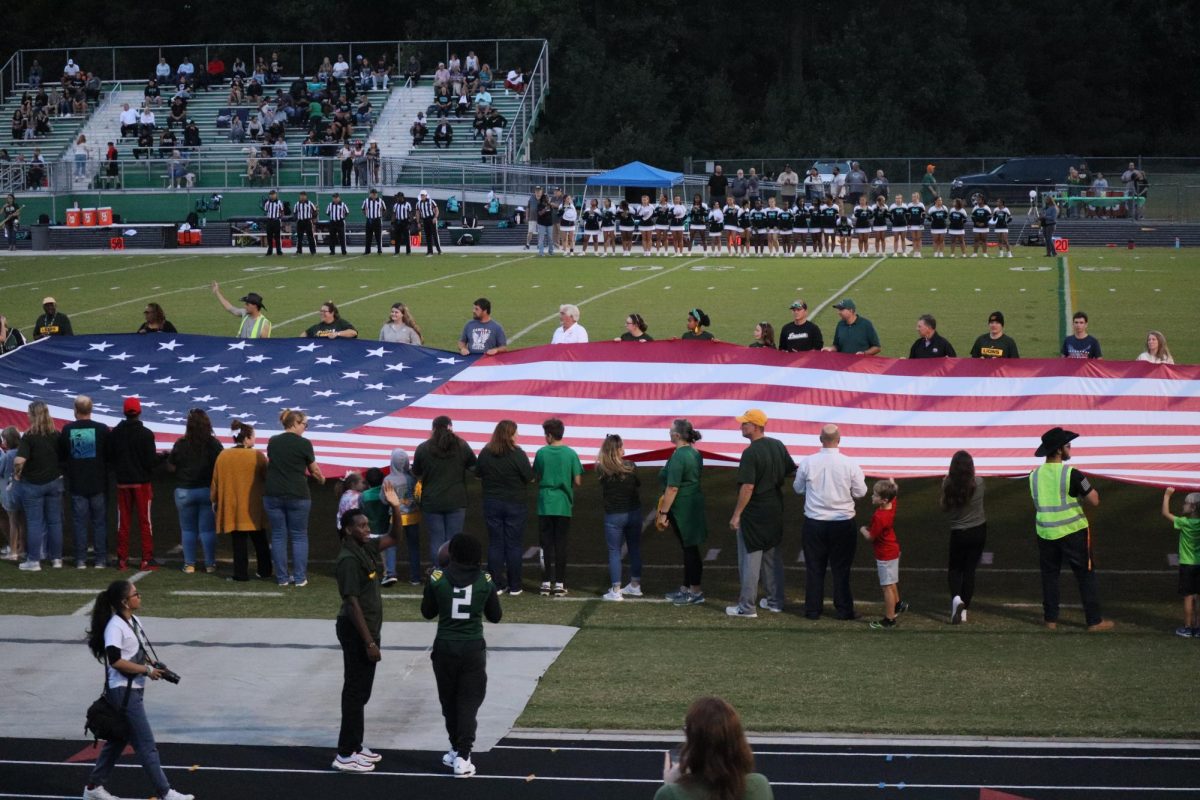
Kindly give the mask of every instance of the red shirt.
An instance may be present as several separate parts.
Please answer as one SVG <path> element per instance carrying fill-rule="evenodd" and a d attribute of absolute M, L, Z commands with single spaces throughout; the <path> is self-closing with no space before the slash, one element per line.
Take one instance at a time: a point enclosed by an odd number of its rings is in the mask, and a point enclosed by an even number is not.
<path fill-rule="evenodd" d="M 873 543 L 875 558 L 879 561 L 887 561 L 899 558 L 901 553 L 894 527 L 894 523 L 897 506 L 897 500 L 893 498 L 891 509 L 877 507 L 874 512 L 869 529 L 870 538 Z"/>

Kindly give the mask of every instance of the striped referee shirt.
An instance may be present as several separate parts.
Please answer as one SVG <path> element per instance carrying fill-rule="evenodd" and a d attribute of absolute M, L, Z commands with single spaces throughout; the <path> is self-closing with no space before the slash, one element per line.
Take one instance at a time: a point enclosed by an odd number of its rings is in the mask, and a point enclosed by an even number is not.
<path fill-rule="evenodd" d="M 269 219 L 280 219 L 283 213 L 283 202 L 277 199 L 275 200 L 268 200 L 264 202 L 263 207 L 264 211 Z"/>
<path fill-rule="evenodd" d="M 393 218 L 396 220 L 407 220 L 411 218 L 413 209 L 412 204 L 406 200 L 405 201 L 396 203 L 393 208 Z"/>
<path fill-rule="evenodd" d="M 437 207 L 436 202 L 431 199 L 423 199 L 418 202 L 418 212 L 422 220 L 433 218 L 437 215 Z"/>
<path fill-rule="evenodd" d="M 317 208 L 315 204 L 306 200 L 297 203 L 294 208 L 296 219 L 300 221 L 308 221 L 313 219 L 317 213 Z"/>
<path fill-rule="evenodd" d="M 381 219 L 384 213 L 385 208 L 385 204 L 383 200 L 377 198 L 373 199 L 369 197 L 363 201 L 362 210 L 367 219 Z"/>
<path fill-rule="evenodd" d="M 327 207 L 326 214 L 331 221 L 341 221 L 345 219 L 348 213 L 348 207 L 343 201 L 339 201 L 330 203 Z"/>

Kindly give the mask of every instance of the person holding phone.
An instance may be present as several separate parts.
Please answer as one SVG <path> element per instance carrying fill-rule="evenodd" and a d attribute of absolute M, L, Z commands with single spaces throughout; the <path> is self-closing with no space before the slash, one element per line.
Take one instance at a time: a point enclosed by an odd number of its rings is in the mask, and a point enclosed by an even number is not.
<path fill-rule="evenodd" d="M 709 696 L 696 699 L 688 710 L 684 723 L 685 742 L 681 749 L 666 752 L 664 759 L 663 785 L 654 796 L 654 800 L 772 800 L 773 792 L 765 776 L 753 771 L 754 761 L 740 718 L 735 709 L 723 699 Z"/>

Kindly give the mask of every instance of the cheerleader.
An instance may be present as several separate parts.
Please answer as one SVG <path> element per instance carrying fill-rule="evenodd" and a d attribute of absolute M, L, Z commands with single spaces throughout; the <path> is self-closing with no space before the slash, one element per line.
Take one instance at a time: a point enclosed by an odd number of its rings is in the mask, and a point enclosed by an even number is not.
<path fill-rule="evenodd" d="M 688 213 L 688 248 L 689 254 L 695 245 L 699 244 L 702 250 L 707 252 L 707 225 L 708 210 L 703 202 L 700 194 L 694 194 L 693 203 Z"/>
<path fill-rule="evenodd" d="M 654 211 L 655 247 L 655 253 L 660 251 L 664 257 L 668 254 L 672 213 L 672 209 L 668 195 L 662 194 Z"/>
<path fill-rule="evenodd" d="M 621 237 L 623 254 L 627 257 L 631 256 L 632 243 L 636 232 L 636 216 L 630 208 L 628 201 L 622 200 L 619 205 L 616 215 L 618 229 Z"/>
<path fill-rule="evenodd" d="M 988 228 L 993 215 L 990 207 L 985 204 L 982 198 L 977 198 L 970 214 L 974 240 L 972 258 L 977 257 L 982 249 L 983 257 L 988 258 L 987 246 Z"/>
<path fill-rule="evenodd" d="M 710 252 L 719 256 L 723 226 L 724 228 L 724 215 L 721 209 L 714 204 L 712 208 L 707 212 L 705 220 L 707 228 L 707 234 L 705 246 L 705 253 Z"/>
<path fill-rule="evenodd" d="M 779 209 L 778 226 L 778 233 L 781 247 L 785 257 L 795 257 L 793 236 L 794 216 L 794 209 L 785 205 Z"/>
<path fill-rule="evenodd" d="M 930 231 L 933 242 L 934 258 L 944 258 L 945 238 L 948 224 L 949 210 L 944 204 L 940 196 L 935 199 L 934 205 L 928 209 L 928 217 L 930 221 Z"/>
<path fill-rule="evenodd" d="M 1013 258 L 1008 236 L 1009 226 L 1012 216 L 1003 199 L 998 199 L 996 207 L 993 211 L 992 226 L 997 237 L 998 251 L 998 256 L 1002 258 Z"/>
<path fill-rule="evenodd" d="M 582 254 L 587 255 L 589 242 L 593 245 L 594 254 L 600 254 L 601 228 L 601 216 L 598 199 L 591 199 L 588 207 L 581 215 L 582 220 L 583 234 Z"/>
<path fill-rule="evenodd" d="M 845 258 L 850 258 L 850 246 L 852 233 L 854 229 L 854 224 L 850 216 L 846 215 L 843 208 L 840 203 L 832 207 L 837 215 L 835 219 L 834 227 L 834 231 L 838 238 L 842 255 Z"/>
<path fill-rule="evenodd" d="M 837 226 L 840 210 L 831 195 L 826 195 L 818 212 L 821 224 L 821 247 L 825 257 L 833 257 L 836 240 Z"/>
<path fill-rule="evenodd" d="M 906 235 L 908 228 L 907 210 L 901 194 L 896 194 L 894 203 L 887 209 L 893 235 L 893 256 L 907 257 L 906 240 Z"/>
<path fill-rule="evenodd" d="M 741 231 L 740 235 L 741 239 L 741 253 L 740 257 L 745 258 L 749 256 L 752 231 L 752 215 L 751 205 L 749 200 L 744 200 L 738 214 L 738 220 Z"/>
<path fill-rule="evenodd" d="M 886 238 L 888 227 L 889 211 L 886 203 L 886 199 L 882 194 L 876 197 L 874 206 L 872 207 L 873 215 L 872 225 L 874 252 L 880 256 L 886 256 Z"/>
<path fill-rule="evenodd" d="M 652 254 L 655 231 L 655 224 L 654 219 L 655 209 L 651 202 L 649 195 L 643 195 L 641 201 L 636 210 L 637 218 L 637 227 L 642 239 L 643 256 L 647 257 Z"/>
<path fill-rule="evenodd" d="M 926 207 L 921 201 L 921 192 L 913 192 L 907 210 L 907 217 L 908 229 L 914 257 L 922 259 L 921 247 L 926 217 Z"/>
<path fill-rule="evenodd" d="M 767 238 L 767 229 L 768 223 L 766 210 L 763 207 L 761 198 L 754 200 L 754 205 L 750 215 L 751 223 L 753 230 L 753 239 L 754 251 L 757 257 L 761 258 L 764 254 L 764 248 Z"/>
<path fill-rule="evenodd" d="M 616 255 L 615 243 L 616 223 L 616 215 L 611 201 L 608 197 L 603 200 L 601 211 L 601 229 L 603 240 L 603 244 L 602 257 L 607 254 Z"/>
<path fill-rule="evenodd" d="M 562 236 L 562 247 L 565 257 L 570 257 L 574 255 L 575 233 L 576 222 L 579 215 L 574 205 L 572 196 L 566 195 L 563 200 L 560 212 L 560 229 Z"/>
<path fill-rule="evenodd" d="M 674 250 L 673 256 L 683 256 L 683 243 L 688 213 L 687 207 L 683 205 L 681 196 L 676 195 L 670 208 L 671 214 L 669 221 L 669 231 Z"/>
<path fill-rule="evenodd" d="M 970 216 L 965 209 L 961 199 L 955 199 L 953 207 L 950 211 L 948 221 L 948 233 L 950 241 L 951 253 L 951 258 L 955 257 L 955 247 L 965 259 L 965 232 L 966 224 Z"/>
<path fill-rule="evenodd" d="M 764 211 L 766 219 L 766 229 L 768 254 L 774 257 L 779 255 L 779 209 L 776 203 L 776 199 L 772 196 L 768 201 L 767 207 Z"/>
<path fill-rule="evenodd" d="M 727 253 L 731 258 L 734 254 L 735 241 L 740 245 L 739 235 L 740 231 L 739 222 L 739 209 L 731 196 L 726 198 L 726 203 L 722 211 L 724 222 L 723 226 L 725 234 Z"/>
<path fill-rule="evenodd" d="M 856 204 L 853 208 L 852 213 L 854 231 L 857 242 L 860 257 L 867 258 L 868 240 L 871 234 L 873 219 L 873 211 L 868 205 L 868 200 L 865 193 L 859 196 Z"/>
<path fill-rule="evenodd" d="M 816 242 L 821 234 L 813 228 L 814 208 L 809 198 L 805 197 L 800 202 L 795 210 L 793 224 L 793 243 L 799 246 L 800 256 L 806 257 L 807 241 L 811 234 L 814 244 L 814 255 L 817 250 Z"/>

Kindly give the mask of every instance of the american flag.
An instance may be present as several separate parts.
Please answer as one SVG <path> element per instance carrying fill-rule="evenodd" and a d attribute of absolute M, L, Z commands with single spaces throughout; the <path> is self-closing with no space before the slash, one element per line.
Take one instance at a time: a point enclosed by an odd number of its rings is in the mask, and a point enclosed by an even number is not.
<path fill-rule="evenodd" d="M 836 422 L 842 431 L 842 451 L 859 462 L 870 476 L 943 476 L 956 449 L 970 450 L 981 475 L 1020 476 L 1041 462 L 1033 454 L 1044 431 L 1059 425 L 1080 433 L 1071 463 L 1090 474 L 1136 483 L 1200 488 L 1200 368 L 1114 361 L 861 358 L 831 353 L 792 354 L 712 342 L 601 343 L 536 347 L 479 359 L 427 348 L 353 340 L 231 340 L 217 337 L 116 335 L 55 338 L 28 345 L 0 358 L 0 421 L 23 428 L 29 399 L 46 399 L 56 420 L 70 421 L 72 396 L 82 391 L 95 399 L 98 420 L 116 423 L 124 396 L 142 397 L 143 418 L 165 450 L 181 435 L 188 408 L 205 407 L 221 436 L 233 417 L 253 422 L 262 440 L 278 431 L 277 412 L 286 407 L 304 409 L 312 421 L 308 433 L 321 463 L 331 474 L 387 464 L 392 447 L 412 449 L 427 438 L 432 418 L 444 414 L 454 419 L 454 430 L 478 451 L 488 441 L 497 420 L 516 420 L 521 443 L 531 454 L 542 441 L 541 421 L 552 416 L 565 421 L 567 443 L 591 464 L 606 434 L 621 434 L 629 458 L 657 464 L 669 454 L 668 430 L 673 419 L 686 416 L 704 436 L 699 445 L 710 463 L 733 465 L 746 445 L 734 417 L 753 407 L 769 415 L 768 434 L 782 440 L 796 459 L 817 451 L 820 426 Z"/>

